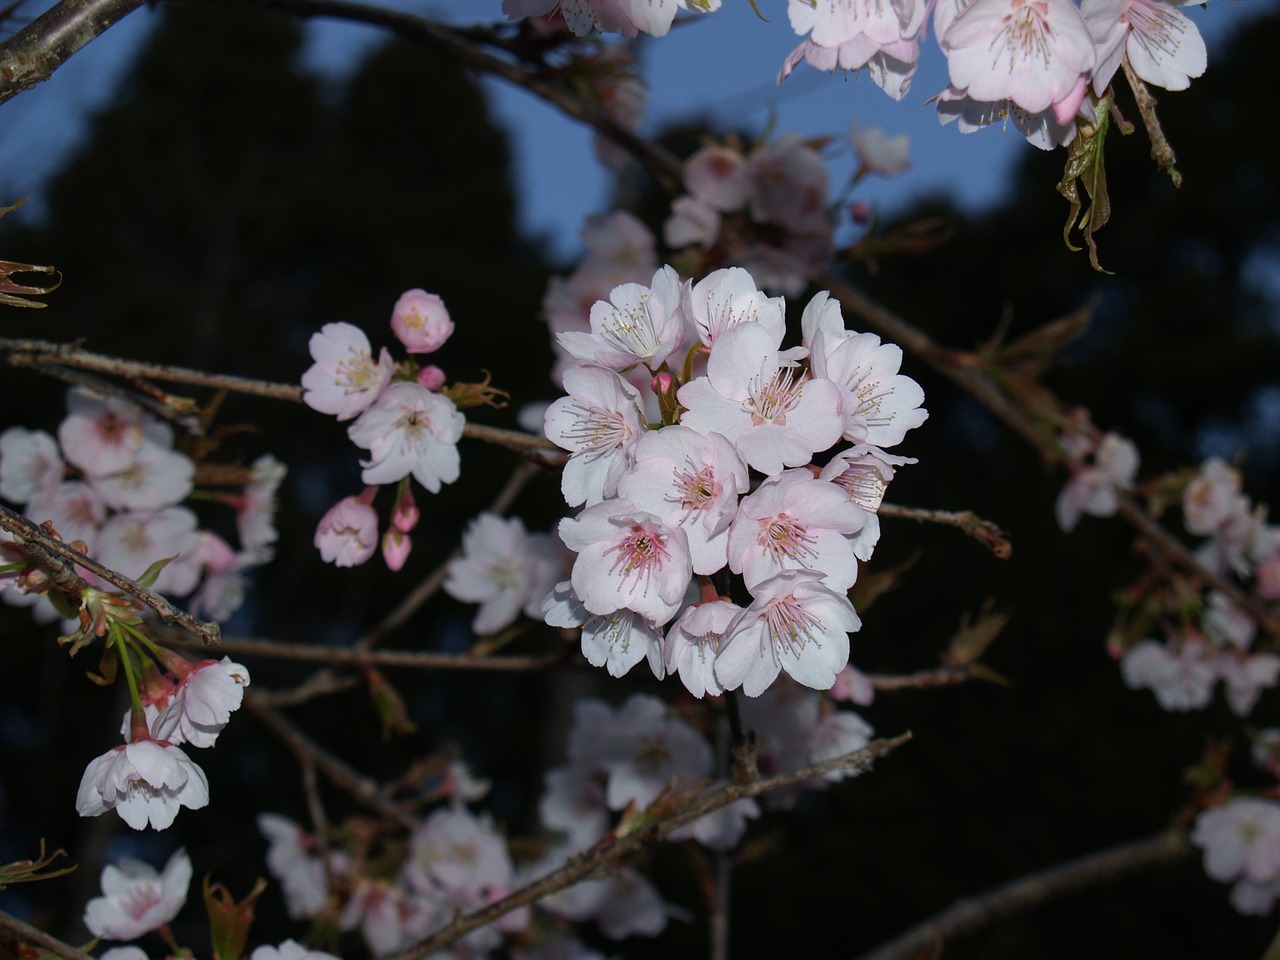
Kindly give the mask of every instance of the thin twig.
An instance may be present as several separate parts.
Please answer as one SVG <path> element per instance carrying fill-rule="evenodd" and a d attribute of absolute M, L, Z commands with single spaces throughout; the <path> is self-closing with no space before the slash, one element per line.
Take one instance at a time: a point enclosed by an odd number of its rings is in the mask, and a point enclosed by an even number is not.
<path fill-rule="evenodd" d="M 44 932 L 7 913 L 0 911 L 0 927 L 11 931 L 22 939 L 67 960 L 96 960 L 91 955 Z"/>
<path fill-rule="evenodd" d="M 975 675 L 971 667 L 958 665 L 945 665 L 938 668 L 900 675 L 868 675 L 867 679 L 877 692 L 895 692 L 908 689 L 930 689 L 960 685 L 974 679 Z"/>
<path fill-rule="evenodd" d="M 731 890 L 733 859 L 730 851 L 718 850 L 713 852 L 713 899 L 709 925 L 709 960 L 730 960 L 730 924 Z"/>
<path fill-rule="evenodd" d="M 164 597 L 151 591 L 132 580 L 72 548 L 20 514 L 0 504 L 0 528 L 12 533 L 25 549 L 34 545 L 62 560 L 89 570 L 118 589 L 128 593 L 150 608 L 166 622 L 179 624 L 197 636 L 207 645 L 216 645 L 221 637 L 221 629 L 218 623 L 197 620 L 174 605 Z"/>
<path fill-rule="evenodd" d="M 912 960 L 917 957 L 938 955 L 945 943 L 967 935 L 1008 917 L 1082 890 L 1154 867 L 1175 863 L 1186 858 L 1192 851 L 1183 831 L 1172 830 L 1152 837 L 1107 849 L 1027 876 L 984 893 L 963 899 L 892 940 L 861 956 L 858 960 Z"/>
<path fill-rule="evenodd" d="M 775 789 L 818 777 L 835 770 L 869 770 L 875 762 L 911 739 L 911 733 L 888 739 L 877 739 L 861 750 L 822 763 L 744 783 L 731 783 L 698 798 L 625 835 L 613 837 L 571 858 L 560 868 L 498 901 L 452 922 L 411 948 L 395 956 L 393 960 L 419 960 L 510 912 L 580 882 L 605 867 L 616 863 L 646 846 L 661 840 L 671 832 L 740 799 L 757 796 Z"/>
<path fill-rule="evenodd" d="M 277 709 L 302 705 L 319 698 L 348 690 L 361 685 L 363 681 L 357 675 L 340 675 L 329 669 L 325 668 L 317 671 L 295 687 L 277 690 L 261 688 L 255 684 L 255 693 L 263 706 Z"/>
<path fill-rule="evenodd" d="M 1175 187 L 1181 187 L 1182 177 L 1175 167 L 1176 161 L 1175 152 L 1165 136 L 1156 111 L 1157 101 L 1141 78 L 1135 74 L 1126 56 L 1122 61 L 1122 68 L 1134 97 L 1151 145 L 1151 157 L 1156 163 L 1160 171 L 1169 175 Z"/>
<path fill-rule="evenodd" d="M 449 566 L 463 555 L 460 548 L 455 550 L 440 564 L 409 594 L 377 624 L 358 639 L 355 645 L 356 650 L 368 650 L 402 625 L 438 591 L 447 577 Z M 489 507 L 490 512 L 501 515 L 505 514 L 519 494 L 538 471 L 531 463 L 521 462 Z M 508 434 L 512 431 L 494 431 Z M 485 428 L 487 432 L 495 428 Z"/>
<path fill-rule="evenodd" d="M 328 889 L 335 890 L 335 881 L 328 840 L 328 822 L 318 790 L 315 759 L 310 753 L 299 753 L 298 757 L 302 771 L 303 788 L 314 835 L 321 859 Z"/>
<path fill-rule="evenodd" d="M 564 656 L 559 652 L 546 655 L 492 655 L 452 654 L 420 651 L 380 650 L 328 646 L 250 638 L 227 637 L 219 642 L 219 651 L 229 654 L 240 654 L 274 659 L 310 662 L 339 666 L 392 667 L 429 671 L 521 672 L 542 670 L 562 660 Z"/>
<path fill-rule="evenodd" d="M 129 13 L 142 6 L 145 0 L 63 0 L 0 44 L 0 104 L 47 79 L 74 54 Z"/>
<path fill-rule="evenodd" d="M 305 757 L 336 786 L 346 791 L 361 803 L 412 833 L 418 826 L 418 820 L 388 796 L 374 780 L 365 776 L 315 742 L 280 713 L 260 701 L 253 690 L 248 690 L 245 697 L 245 706 L 288 746 L 301 761 Z"/>
<path fill-rule="evenodd" d="M 876 512 L 881 516 L 916 520 L 920 522 L 929 522 L 955 527 L 976 540 L 1002 560 L 1011 557 L 1012 547 L 1005 532 L 996 524 L 982 518 L 970 511 L 947 511 L 910 507 L 882 502 Z"/>

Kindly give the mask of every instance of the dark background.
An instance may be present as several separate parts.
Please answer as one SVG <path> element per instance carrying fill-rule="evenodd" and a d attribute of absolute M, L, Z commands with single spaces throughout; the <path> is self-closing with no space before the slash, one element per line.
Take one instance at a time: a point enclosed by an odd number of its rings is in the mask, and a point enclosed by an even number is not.
<path fill-rule="evenodd" d="M 476 421 L 511 427 L 520 402 L 554 396 L 539 302 L 553 264 L 516 232 L 505 142 L 472 82 L 440 54 L 393 44 L 375 53 L 337 94 L 292 67 L 300 32 L 285 19 L 192 6 L 169 9 L 118 96 L 50 188 L 42 227 L 0 222 L 0 257 L 59 266 L 66 280 L 43 311 L 4 311 L 3 335 L 75 340 L 109 354 L 295 383 L 309 363 L 306 339 L 325 322 L 348 321 L 388 344 L 390 306 L 403 290 L 420 285 L 445 297 L 458 331 L 436 360 L 454 380 L 492 379 L 517 399 L 507 411 L 477 411 Z M 932 417 L 899 448 L 921 462 L 901 470 L 889 494 L 895 503 L 976 511 L 1010 531 L 1015 555 L 1001 562 L 953 531 L 889 519 L 871 571 L 920 555 L 899 588 L 866 611 L 852 660 L 867 672 L 905 672 L 932 666 L 962 617 L 990 599 L 1013 616 L 987 660 L 1010 684 L 884 695 L 865 714 L 882 735 L 910 729 L 916 738 L 877 770 L 753 826 L 747 838 L 771 852 L 735 871 L 734 958 L 855 955 L 953 900 L 1095 849 L 1161 831 L 1189 798 L 1182 773 L 1219 737 L 1237 743 L 1233 775 L 1253 786 L 1240 725 L 1220 701 L 1194 715 L 1166 715 L 1148 692 L 1128 692 L 1103 646 L 1116 593 L 1143 569 L 1122 523 L 1086 518 L 1070 536 L 1057 531 L 1052 506 L 1061 481 L 977 405 L 909 358 L 905 370 L 924 384 Z M 1186 93 L 1162 97 L 1161 115 L 1187 182 L 1179 192 L 1155 171 L 1141 133 L 1107 146 L 1115 219 L 1099 236 L 1107 278 L 1060 242 L 1066 206 L 1053 190 L 1064 156 L 1029 150 L 1004 207 L 966 220 L 938 198 L 911 213 L 949 217 L 955 237 L 926 256 L 884 260 L 875 276 L 853 266 L 850 277 L 943 343 L 972 348 L 1008 314 L 1015 336 L 1101 296 L 1093 327 L 1048 379 L 1054 390 L 1139 444 L 1144 478 L 1214 453 L 1242 459 L 1248 493 L 1273 501 L 1280 469 L 1280 329 L 1276 301 L 1280 241 L 1274 153 L 1268 148 L 1280 20 L 1261 19 L 1210 56 L 1213 68 Z M 161 834 L 134 834 L 113 817 L 81 821 L 72 806 L 84 763 L 114 744 L 122 697 L 83 679 L 97 659 L 87 651 L 74 662 L 20 611 L 0 607 L 4 697 L 0 712 L 0 862 L 33 855 L 39 837 L 74 853 L 82 868 L 69 878 L 0 892 L 0 908 L 78 941 L 80 908 L 96 891 L 101 859 L 133 854 L 157 864 L 185 844 L 197 868 L 243 893 L 264 868 L 252 814 L 267 809 L 307 822 L 295 759 L 248 715 L 235 717 L 216 748 L 197 757 L 209 774 L 213 802 Z M 229 397 L 221 422 L 254 426 L 229 440 L 224 455 L 247 460 L 269 450 L 291 468 L 281 499 L 279 554 L 228 633 L 346 645 L 448 554 L 465 524 L 502 486 L 515 462 L 509 454 L 464 442 L 463 481 L 420 501 L 424 516 L 407 569 L 391 577 L 377 560 L 355 571 L 324 566 L 310 543 L 316 520 L 333 501 L 358 489 L 357 453 L 335 421 L 290 404 Z M 533 835 L 541 772 L 560 760 L 567 687 L 619 700 L 636 689 L 682 697 L 678 684 L 657 685 L 640 668 L 624 681 L 578 670 L 570 678 L 388 675 L 404 694 L 419 733 L 386 743 L 360 689 L 289 712 L 300 726 L 369 773 L 388 779 L 425 753 L 455 745 L 479 774 L 495 780 L 491 809 L 513 837 Z M 1275 923 L 1236 916 L 1220 886 L 1191 861 L 1076 896 L 946 947 L 949 958 L 1261 956 Z M 667 899 L 694 913 L 655 941 L 631 940 L 608 948 L 617 957 L 704 956 L 705 914 L 690 853 L 678 847 L 655 851 L 649 865 Z M 0 424 L 56 429 L 65 389 L 24 371 L 0 371 Z M 387 642 L 406 649 L 455 650 L 468 646 L 471 610 L 441 595 Z M 532 529 L 547 529 L 557 515 L 557 478 L 540 477 L 518 503 Z M 245 658 L 260 689 L 298 683 L 306 669 Z M 298 934 L 269 892 L 253 943 Z M 199 950 L 201 922 L 194 893 L 180 935 Z M 512 650 L 545 649 L 554 641 L 534 628 Z M 1257 727 L 1277 722 L 1271 693 L 1250 718 Z M 324 790 L 331 817 L 351 809 L 340 792 Z"/>

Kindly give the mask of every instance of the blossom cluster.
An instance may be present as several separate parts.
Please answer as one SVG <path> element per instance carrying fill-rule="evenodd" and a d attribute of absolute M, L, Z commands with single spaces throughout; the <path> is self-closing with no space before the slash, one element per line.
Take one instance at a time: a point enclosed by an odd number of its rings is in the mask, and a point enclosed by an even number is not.
<path fill-rule="evenodd" d="M 781 83 L 803 61 L 824 72 L 865 70 L 877 86 L 898 101 L 910 91 L 931 15 L 933 35 L 947 63 L 949 86 L 932 96 L 942 123 L 956 122 L 964 133 L 1010 119 L 1031 143 L 1045 150 L 1072 142 L 1079 124 L 1096 121 L 1096 101 L 1106 95 L 1123 64 L 1139 81 L 1168 90 L 1183 90 L 1206 69 L 1206 47 L 1195 23 L 1180 10 L 1177 0 L 939 0 L 904 0 L 890 4 L 859 0 L 788 0 L 788 14 L 793 31 L 804 39 L 785 59 L 778 76 Z M 558 10 L 568 30 L 580 36 L 591 32 L 666 35 L 678 10 L 707 11 L 719 7 L 717 0 L 504 0 L 503 8 L 509 19 L 544 16 Z"/>
<path fill-rule="evenodd" d="M 359 328 L 346 322 L 327 323 L 308 342 L 313 364 L 302 376 L 303 400 L 311 408 L 351 423 L 347 430 L 349 439 L 370 456 L 361 462 L 363 482 L 368 485 L 362 495 L 344 497 L 322 517 L 313 540 L 323 559 L 338 566 L 356 566 L 369 560 L 379 547 L 378 516 L 371 503 L 381 485 L 399 484 L 390 524 L 380 540 L 384 559 L 391 570 L 401 570 L 412 548 L 410 536 L 420 517 L 409 484 L 410 476 L 432 494 L 460 477 L 458 445 L 466 420 L 452 399 L 442 391 L 446 374 L 436 365 L 421 365 L 412 357 L 440 350 L 455 328 L 442 299 L 421 289 L 404 292 L 393 307 L 390 326 L 410 357 L 398 364 L 384 347 L 375 358 L 368 336 Z"/>
<path fill-rule="evenodd" d="M 549 625 L 581 629 L 582 650 L 590 662 L 620 676 L 645 658 L 657 677 L 674 671 L 696 697 L 738 688 L 757 697 L 784 671 L 806 686 L 829 689 L 849 658 L 848 634 L 861 624 L 846 594 L 880 538 L 876 510 L 897 466 L 913 461 L 885 452 L 927 417 L 919 384 L 899 373 L 901 350 L 874 335 L 846 330 L 838 302 L 821 292 L 803 309 L 801 345 L 785 348 L 785 302 L 762 294 L 746 269 L 717 270 L 694 285 L 664 266 L 647 285 L 622 284 L 590 309 L 590 332 L 561 332 L 558 344 L 577 361 L 562 375 L 566 392 L 545 412 L 546 437 L 570 453 L 561 478 L 567 505 L 584 509 L 559 523 L 559 537 L 576 555 L 570 576 L 543 603 Z M 740 576 L 748 601 L 742 606 L 714 585 L 732 573 Z M 645 409 L 657 407 L 663 422 L 651 428 Z M 624 374 L 648 383 L 645 395 Z"/>
<path fill-rule="evenodd" d="M 75 805 L 80 816 L 98 816 L 113 808 L 128 825 L 138 831 L 148 826 L 161 831 L 172 824 L 180 808 L 198 809 L 208 804 L 209 788 L 204 772 L 179 747 L 184 744 L 200 749 L 213 747 L 233 712 L 239 708 L 251 677 L 245 667 L 226 658 L 192 663 L 168 651 L 156 649 L 167 670 L 160 672 L 148 660 L 137 682 L 139 702 L 125 716 L 120 733 L 126 741 L 89 762 L 82 777 Z"/>
<path fill-rule="evenodd" d="M 202 524 L 185 501 L 192 497 L 198 477 L 197 466 L 189 456 L 174 447 L 174 429 L 133 404 L 76 387 L 67 394 L 67 413 L 54 436 L 42 430 L 11 427 L 0 433 L 0 494 L 37 523 L 50 523 L 59 537 L 114 571 L 136 579 L 157 562 L 171 557 L 152 585 L 157 592 L 175 597 L 191 595 L 190 612 L 221 621 L 231 616 L 243 602 L 250 572 L 272 559 L 278 535 L 274 525 L 276 493 L 286 471 L 282 463 L 266 454 L 235 474 L 243 477 L 237 490 L 220 490 L 207 496 L 234 509 L 239 549 Z M 12 570 L 0 578 L 0 598 L 16 606 L 32 606 L 35 619 L 47 623 L 59 615 L 47 595 L 48 583 L 35 571 Z M 22 554 L 0 533 L 0 556 L 18 563 Z M 92 586 L 107 587 L 92 572 L 77 571 Z"/>
<path fill-rule="evenodd" d="M 1205 871 L 1211 878 L 1224 883 L 1233 883 L 1230 901 L 1241 914 L 1264 915 L 1270 912 L 1280 893 L 1280 801 L 1263 797 L 1235 796 L 1225 804 L 1202 811 L 1197 817 L 1190 838 L 1192 843 L 1203 849 Z"/>
<path fill-rule="evenodd" d="M 1176 616 L 1161 616 L 1166 632 L 1165 640 L 1143 639 L 1122 651 L 1121 669 L 1129 687 L 1151 689 L 1164 710 L 1203 709 L 1211 701 L 1214 687 L 1221 679 L 1230 709 L 1239 716 L 1249 716 L 1262 691 L 1280 682 L 1280 654 L 1253 649 L 1258 630 L 1255 619 L 1222 591 L 1187 582 L 1178 582 L 1172 599 L 1163 603 L 1177 611 Z M 1197 560 L 1212 573 L 1234 579 L 1266 601 L 1280 599 L 1280 527 L 1267 524 L 1264 507 L 1255 507 L 1242 491 L 1240 472 L 1219 458 L 1209 458 L 1186 483 L 1181 490 L 1182 516 L 1187 533 L 1205 538 L 1195 551 Z"/>

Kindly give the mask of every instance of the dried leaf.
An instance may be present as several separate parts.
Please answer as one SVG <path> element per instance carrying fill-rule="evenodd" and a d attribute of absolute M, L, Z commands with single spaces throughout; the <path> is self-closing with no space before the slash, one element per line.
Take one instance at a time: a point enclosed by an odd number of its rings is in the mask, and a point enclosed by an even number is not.
<path fill-rule="evenodd" d="M 1103 146 L 1110 123 L 1110 96 L 1099 99 L 1095 104 L 1096 124 L 1080 124 L 1077 135 L 1070 145 L 1062 181 L 1057 186 L 1057 190 L 1072 206 L 1063 231 L 1064 244 L 1074 251 L 1081 249 L 1071 242 L 1071 232 L 1079 228 L 1088 247 L 1091 264 L 1096 271 L 1110 274 L 1099 263 L 1094 234 L 1108 222 L 1111 212 L 1106 182 Z M 1089 205 L 1085 206 L 1080 193 L 1082 186 Z"/>

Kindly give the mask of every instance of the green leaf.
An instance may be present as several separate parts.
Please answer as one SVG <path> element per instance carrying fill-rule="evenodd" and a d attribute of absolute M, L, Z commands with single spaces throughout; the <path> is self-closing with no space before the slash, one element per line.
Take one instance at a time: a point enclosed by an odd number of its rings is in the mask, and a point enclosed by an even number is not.
<path fill-rule="evenodd" d="M 167 565 L 175 560 L 177 555 L 159 560 L 150 565 L 136 581 L 140 585 L 148 589 L 152 588 L 159 575 Z"/>
<path fill-rule="evenodd" d="M 1079 124 L 1077 135 L 1070 145 L 1062 180 L 1057 186 L 1058 192 L 1072 205 L 1063 232 L 1064 244 L 1073 251 L 1081 249 L 1071 241 L 1072 230 L 1079 229 L 1088 247 L 1091 265 L 1099 272 L 1111 273 L 1099 264 L 1094 234 L 1109 221 L 1111 210 L 1106 181 L 1103 150 L 1105 138 L 1111 122 L 1111 96 L 1105 96 L 1095 101 L 1096 124 Z M 1087 196 L 1082 200 L 1081 189 Z"/>

